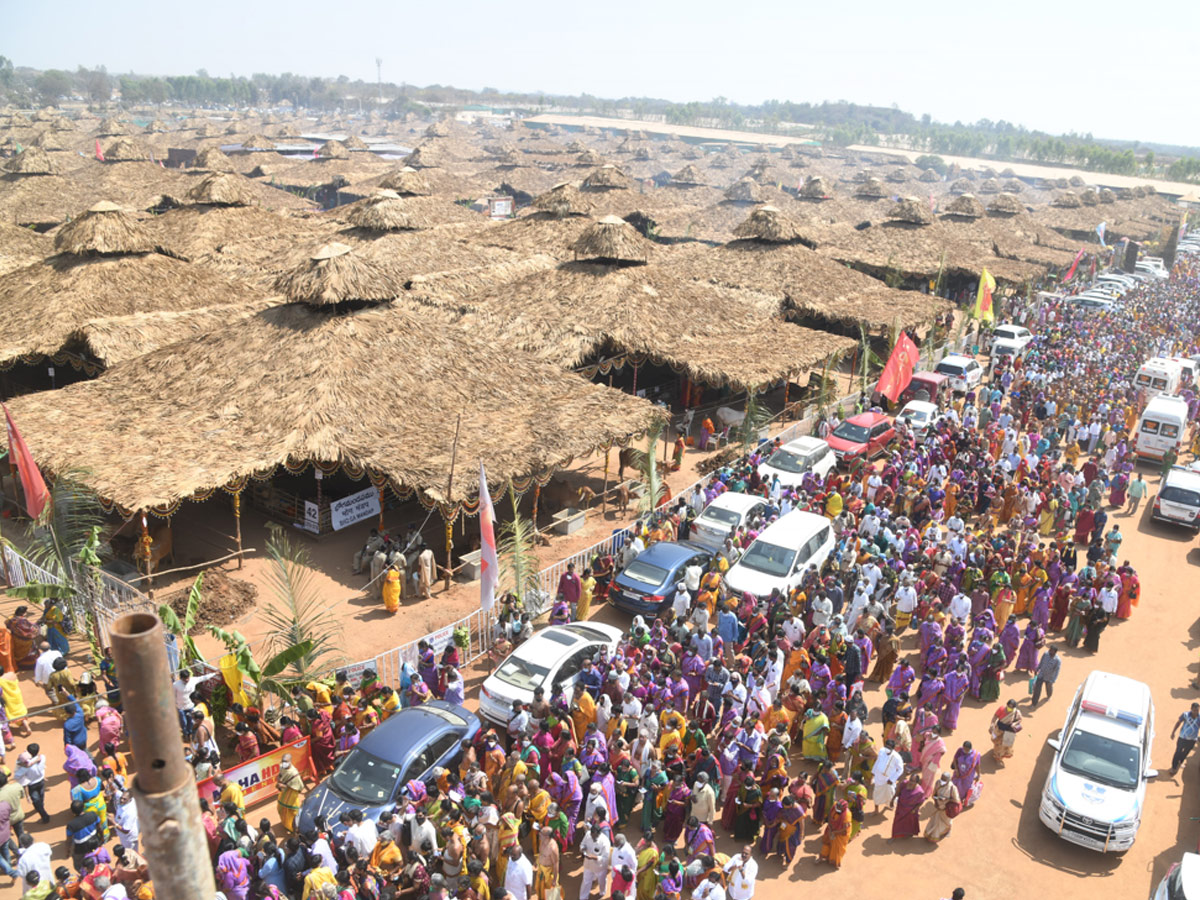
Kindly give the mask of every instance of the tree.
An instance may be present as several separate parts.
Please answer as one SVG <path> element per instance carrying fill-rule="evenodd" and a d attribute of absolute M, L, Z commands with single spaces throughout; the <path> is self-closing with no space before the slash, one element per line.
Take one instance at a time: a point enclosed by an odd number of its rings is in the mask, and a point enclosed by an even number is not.
<path fill-rule="evenodd" d="M 203 578 L 203 571 L 196 578 L 190 590 L 183 620 L 179 618 L 171 606 L 165 603 L 159 606 L 159 616 L 166 630 L 177 638 L 183 647 L 182 660 L 184 665 L 204 659 L 190 633 L 196 624 L 201 598 L 201 589 Z"/>
<path fill-rule="evenodd" d="M 59 99 L 69 94 L 73 86 L 73 81 L 68 73 L 60 70 L 52 69 L 44 72 L 38 76 L 35 82 L 35 89 L 43 103 L 56 106 Z"/>
<path fill-rule="evenodd" d="M 642 493 L 638 500 L 638 515 L 647 515 L 655 510 L 665 493 L 665 486 L 661 480 L 656 455 L 657 445 L 664 427 L 661 423 L 649 432 L 647 451 L 639 456 L 637 462 L 640 469 Z"/>

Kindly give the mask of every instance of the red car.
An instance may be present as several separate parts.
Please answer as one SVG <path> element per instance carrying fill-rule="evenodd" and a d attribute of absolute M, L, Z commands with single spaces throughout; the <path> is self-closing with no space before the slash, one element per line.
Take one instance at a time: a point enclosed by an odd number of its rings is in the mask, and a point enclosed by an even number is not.
<path fill-rule="evenodd" d="M 850 417 L 837 426 L 826 439 L 840 462 L 860 457 L 869 459 L 883 451 L 895 435 L 893 420 L 884 414 L 867 412 Z"/>

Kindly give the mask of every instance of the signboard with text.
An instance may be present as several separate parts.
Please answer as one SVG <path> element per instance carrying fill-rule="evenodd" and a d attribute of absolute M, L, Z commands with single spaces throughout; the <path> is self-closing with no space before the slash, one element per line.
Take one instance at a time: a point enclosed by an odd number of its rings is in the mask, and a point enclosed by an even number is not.
<path fill-rule="evenodd" d="M 246 809 L 276 797 L 275 780 L 279 770 L 279 764 L 285 754 L 291 754 L 293 764 L 303 776 L 315 777 L 309 751 L 309 737 L 292 743 L 235 766 L 225 769 L 223 774 L 227 780 L 238 784 L 244 792 Z M 199 795 L 213 803 L 217 802 L 221 792 L 210 777 L 197 785 Z"/>
<path fill-rule="evenodd" d="M 331 512 L 332 528 L 336 531 L 379 514 L 381 509 L 378 490 L 372 486 L 335 501 L 330 506 Z"/>

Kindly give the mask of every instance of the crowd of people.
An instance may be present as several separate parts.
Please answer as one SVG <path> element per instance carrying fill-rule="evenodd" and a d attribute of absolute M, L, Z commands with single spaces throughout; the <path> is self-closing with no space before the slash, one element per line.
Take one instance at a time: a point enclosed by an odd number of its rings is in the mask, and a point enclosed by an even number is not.
<path fill-rule="evenodd" d="M 684 539 L 702 508 L 725 490 L 761 494 L 769 507 L 763 517 L 733 531 L 707 567 L 688 574 L 652 621 L 638 616 L 615 650 L 587 661 L 570 692 L 515 705 L 506 728 L 484 729 L 432 783 L 409 782 L 395 808 L 374 821 L 355 809 L 299 832 L 297 813 L 311 781 L 286 757 L 277 777 L 276 818 L 250 823 L 241 786 L 223 776 L 222 762 L 252 757 L 307 735 L 318 779 L 381 720 L 432 697 L 463 703 L 463 680 L 453 642 L 440 655 L 426 644 L 395 686 L 367 676 L 299 686 L 278 720 L 252 708 L 230 707 L 231 745 L 222 753 L 201 675 L 179 671 L 174 687 L 186 751 L 199 779 L 213 777 L 219 796 L 201 809 L 219 890 L 226 899 L 373 900 L 384 897 L 558 900 L 571 857 L 583 866 L 579 896 L 623 900 L 751 900 L 762 862 L 789 868 L 810 851 L 814 863 L 839 868 L 865 829 L 892 840 L 946 841 L 958 817 L 982 801 L 985 752 L 1002 766 L 1018 749 L 1023 715 L 1052 694 L 1066 655 L 1099 652 L 1105 628 L 1134 614 L 1141 595 L 1139 574 L 1122 552 L 1119 518 L 1132 518 L 1147 491 L 1130 444 L 1143 398 L 1131 382 L 1138 365 L 1150 355 L 1193 352 L 1198 272 L 1181 263 L 1170 281 L 1138 289 L 1112 311 L 1084 312 L 1067 301 L 1011 299 L 1006 313 L 1037 334 L 1028 354 L 995 370 L 989 382 L 944 403 L 939 420 L 922 435 L 901 426 L 881 461 L 807 476 L 794 488 L 759 477 L 759 465 L 775 447 L 768 442 L 644 521 L 631 552 L 660 540 Z M 107 656 L 92 673 L 72 674 L 62 607 L 52 604 L 37 614 L 20 607 L 7 622 L 8 652 L 0 652 L 4 753 L 28 734 L 20 670 L 30 670 L 61 723 L 70 795 L 46 795 L 46 758 L 35 742 L 0 766 L 0 869 L 12 875 L 27 898 L 149 899 L 155 895 L 140 845 L 115 667 Z M 729 592 L 723 576 L 766 525 L 795 508 L 828 516 L 836 545 L 821 567 L 810 567 L 794 591 L 759 597 Z M 555 621 L 588 618 L 624 560 L 600 556 L 583 573 L 567 570 L 551 611 Z M 394 592 L 410 581 L 399 552 L 374 533 L 354 562 Z M 62 854 L 28 828 L 27 811 L 47 821 L 48 805 L 71 810 Z M 504 612 L 506 642 L 528 639 L 534 625 L 514 598 Z M 965 703 L 992 710 L 987 734 L 960 734 L 959 717 Z M 1011 697 L 1014 672 L 1029 698 Z M 429 580 L 418 556 L 416 590 Z M 1199 398 L 1186 393 L 1194 421 Z"/>

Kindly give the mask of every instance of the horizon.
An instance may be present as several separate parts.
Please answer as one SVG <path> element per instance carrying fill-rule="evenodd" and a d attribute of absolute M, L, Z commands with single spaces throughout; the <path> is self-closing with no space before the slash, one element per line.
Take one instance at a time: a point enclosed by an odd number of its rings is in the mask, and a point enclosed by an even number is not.
<path fill-rule="evenodd" d="M 685 103 L 724 97 L 737 104 L 758 105 L 768 100 L 892 107 L 948 125 L 1002 120 L 1051 135 L 1090 134 L 1103 140 L 1200 148 L 1200 121 L 1179 112 L 1199 84 L 1185 53 L 1161 50 L 1200 25 L 1200 10 L 1180 4 L 1161 23 L 1076 20 L 1069 9 L 1048 9 L 1025 0 L 1007 6 L 1001 19 L 985 9 L 964 9 L 936 0 L 917 18 L 871 0 L 847 17 L 829 9 L 802 11 L 774 0 L 755 7 L 754 15 L 735 19 L 710 0 L 695 5 L 611 3 L 602 15 L 536 0 L 523 3 L 524 16 L 472 1 L 453 19 L 438 11 L 351 0 L 338 11 L 345 32 L 364 14 L 373 23 L 361 48 L 341 45 L 338 28 L 316 33 L 311 26 L 328 12 L 313 0 L 294 0 L 281 18 L 274 10 L 213 0 L 202 18 L 186 21 L 187 44 L 164 40 L 163 31 L 185 24 L 146 15 L 144 6 L 121 0 L 97 6 L 76 0 L 14 9 L 7 0 L 7 26 L 0 49 L 16 65 L 42 70 L 105 66 L 112 75 L 175 76 L 206 70 L 214 77 L 285 73 L 334 80 L 339 76 L 375 83 L 375 57 L 382 57 L 384 82 L 556 96 L 590 95 L 611 100 L 646 98 Z M 999 66 L 989 62 L 988 42 L 971 35 L 1006 32 L 1014 19 L 1035 25 L 1024 45 L 1005 37 Z M 763 38 L 795 33 L 796 48 L 765 46 Z M 417 33 L 421 39 L 391 46 L 381 35 Z M 835 40 L 811 48 L 812 32 Z M 1072 48 L 1054 48 L 1058 35 L 1067 35 Z M 332 35 L 332 46 L 321 46 L 313 35 Z M 713 47 L 709 34 L 720 30 L 722 45 Z"/>

